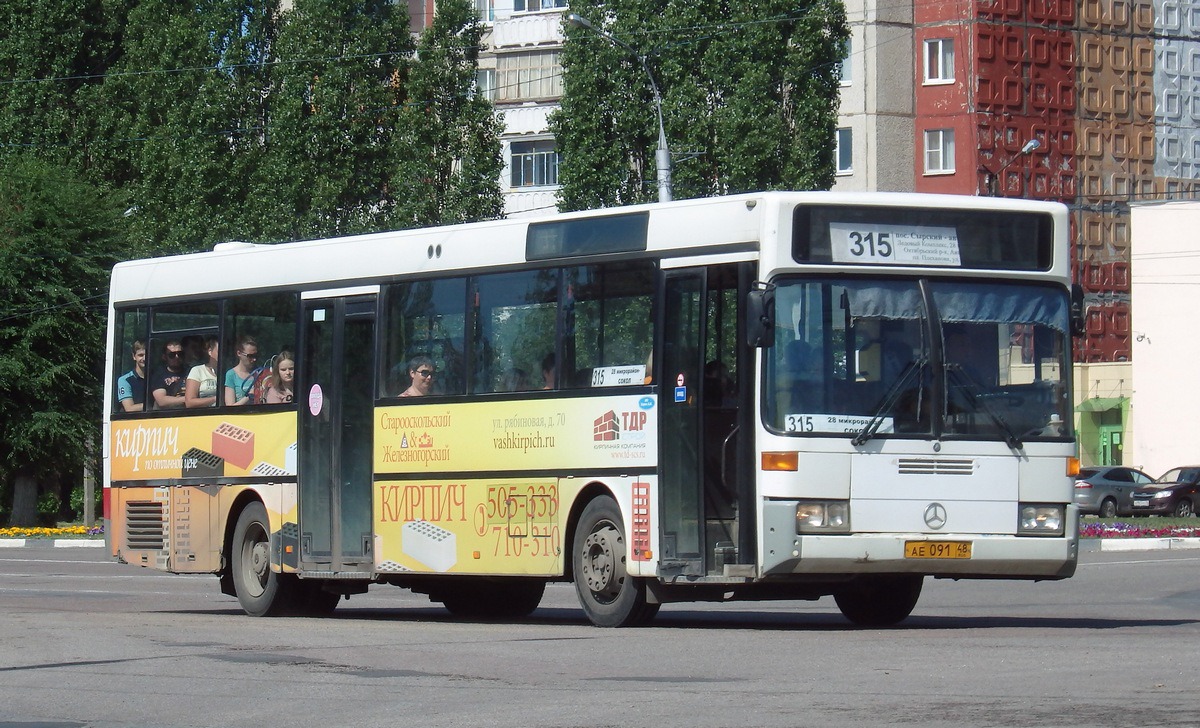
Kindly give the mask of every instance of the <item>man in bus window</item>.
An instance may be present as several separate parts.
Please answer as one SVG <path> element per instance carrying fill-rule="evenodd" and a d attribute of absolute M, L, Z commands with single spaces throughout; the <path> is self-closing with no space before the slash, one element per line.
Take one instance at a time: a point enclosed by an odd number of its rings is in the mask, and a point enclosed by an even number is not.
<path fill-rule="evenodd" d="M 183 349 L 180 340 L 170 340 L 164 346 L 162 352 L 162 359 L 164 366 L 156 375 L 151 390 L 157 409 L 183 408 L 185 404 L 185 387 L 186 383 L 183 362 Z"/>
<path fill-rule="evenodd" d="M 432 360 L 426 356 L 416 356 L 409 363 L 408 371 L 411 383 L 407 389 L 400 393 L 399 397 L 407 397 L 424 396 L 430 394 L 433 384 L 433 379 L 436 372 Z"/>
<path fill-rule="evenodd" d="M 145 343 L 139 340 L 133 342 L 131 349 L 134 368 L 119 378 L 117 386 L 117 399 L 124 412 L 139 412 L 144 410 L 146 387 L 145 375 L 146 349 Z"/>

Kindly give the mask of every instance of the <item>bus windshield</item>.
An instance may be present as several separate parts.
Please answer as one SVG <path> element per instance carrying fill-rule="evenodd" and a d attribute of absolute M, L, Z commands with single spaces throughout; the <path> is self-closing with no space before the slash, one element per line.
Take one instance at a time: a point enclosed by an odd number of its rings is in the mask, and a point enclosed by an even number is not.
<path fill-rule="evenodd" d="M 945 279 L 839 279 L 823 277 L 777 280 L 775 346 L 765 351 L 764 415 L 768 428 L 787 434 L 845 435 L 860 444 L 870 438 L 891 436 L 996 439 L 1018 446 L 1028 440 L 1058 440 L 1071 436 L 1067 379 L 1069 302 L 1066 290 L 1056 286 Z"/>

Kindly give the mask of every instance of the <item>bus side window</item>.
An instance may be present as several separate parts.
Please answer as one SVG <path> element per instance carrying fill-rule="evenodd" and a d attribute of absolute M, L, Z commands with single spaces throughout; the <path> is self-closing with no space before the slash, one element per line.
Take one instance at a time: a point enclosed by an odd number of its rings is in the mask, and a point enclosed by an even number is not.
<path fill-rule="evenodd" d="M 399 283 L 386 288 L 383 359 L 379 374 L 379 393 L 385 397 L 396 397 L 410 386 L 409 364 L 417 357 L 429 357 L 436 375 L 430 394 L 437 395 L 463 394 L 466 388 L 464 349 L 467 296 L 466 278 L 453 279 Z"/>
<path fill-rule="evenodd" d="M 566 311 L 566 332 L 564 336 L 564 360 L 571 365 L 563 370 L 573 372 L 572 377 L 559 383 L 560 387 L 584 388 L 594 386 L 642 386 L 650 375 L 648 352 L 652 351 L 654 267 L 647 263 L 578 267 L 565 270 L 565 287 L 570 294 L 563 304 Z M 615 382 L 611 377 L 612 373 L 619 377 Z"/>
<path fill-rule="evenodd" d="M 524 372 L 531 389 L 542 389 L 542 364 L 548 352 L 555 352 L 558 311 L 559 269 L 540 270 L 482 276 L 474 280 L 479 301 L 475 331 L 475 357 L 471 389 L 473 393 L 507 392 L 516 371 Z M 555 370 L 557 387 L 567 386 L 558 380 L 560 373 L 571 370 L 558 365 Z"/>

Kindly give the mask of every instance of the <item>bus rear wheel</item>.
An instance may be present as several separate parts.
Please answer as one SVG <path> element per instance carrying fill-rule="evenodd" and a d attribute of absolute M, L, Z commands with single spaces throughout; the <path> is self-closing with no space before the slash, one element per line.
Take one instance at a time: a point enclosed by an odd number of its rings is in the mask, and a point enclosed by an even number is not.
<path fill-rule="evenodd" d="M 627 547 L 622 518 L 618 506 L 612 498 L 605 496 L 592 500 L 583 510 L 575 531 L 573 551 L 573 569 L 575 586 L 582 607 L 589 620 L 597 626 L 608 627 L 632 626 L 649 622 L 656 614 L 660 605 L 648 603 L 645 582 L 627 573 Z"/>
<path fill-rule="evenodd" d="M 882 576 L 861 576 L 834 593 L 835 601 L 843 615 L 852 622 L 860 626 L 875 627 L 891 626 L 907 618 L 915 607 L 922 589 L 923 575 L 886 575 Z"/>
<path fill-rule="evenodd" d="M 269 524 L 265 507 L 257 501 L 247 505 L 240 514 L 233 533 L 231 568 L 236 595 L 244 611 L 251 616 L 278 616 L 291 607 L 297 584 L 294 575 L 276 573 L 270 568 Z"/>
<path fill-rule="evenodd" d="M 435 596 L 450 613 L 458 617 L 481 619 L 517 619 L 529 616 L 538 606 L 544 594 L 546 584 L 544 580 L 514 577 L 494 580 L 476 580 L 449 585 Z"/>

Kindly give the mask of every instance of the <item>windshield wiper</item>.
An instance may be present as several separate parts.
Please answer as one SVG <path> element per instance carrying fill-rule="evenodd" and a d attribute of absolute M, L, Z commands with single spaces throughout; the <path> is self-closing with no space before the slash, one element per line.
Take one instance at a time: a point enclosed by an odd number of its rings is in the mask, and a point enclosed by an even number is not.
<path fill-rule="evenodd" d="M 981 406 L 984 412 L 1003 433 L 1007 444 L 1014 450 L 1018 450 L 1023 447 L 1023 443 L 1006 420 L 994 408 L 984 394 L 983 388 L 958 363 L 946 363 L 945 368 L 948 376 L 953 378 L 958 385 L 967 390 L 971 396 L 972 402 L 977 403 Z M 949 391 L 946 396 L 949 403 Z"/>
<path fill-rule="evenodd" d="M 904 391 L 907 384 L 912 380 L 923 370 L 927 363 L 927 359 L 923 357 L 909 363 L 895 382 L 886 392 L 876 407 L 873 415 L 867 424 L 851 441 L 853 445 L 860 446 L 874 437 L 883 420 L 886 413 L 891 412 L 896 402 Z"/>

